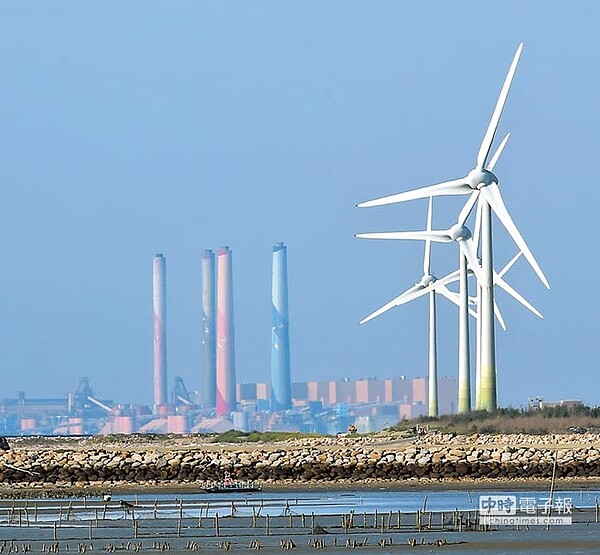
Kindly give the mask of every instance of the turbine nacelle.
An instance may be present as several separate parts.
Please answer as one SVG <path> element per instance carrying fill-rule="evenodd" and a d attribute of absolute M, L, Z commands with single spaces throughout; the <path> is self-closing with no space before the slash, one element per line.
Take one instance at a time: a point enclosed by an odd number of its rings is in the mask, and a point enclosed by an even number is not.
<path fill-rule="evenodd" d="M 471 231 L 465 226 L 458 223 L 451 227 L 448 231 L 449 236 L 455 241 L 462 241 L 470 239 L 472 235 Z"/>
<path fill-rule="evenodd" d="M 490 171 L 486 169 L 480 168 L 475 168 L 469 172 L 465 179 L 466 184 L 474 190 L 478 190 L 493 183 L 498 183 L 498 179 L 495 174 Z"/>
<path fill-rule="evenodd" d="M 437 277 L 431 274 L 427 274 L 422 276 L 422 278 L 414 285 L 416 286 L 424 288 L 437 281 Z"/>

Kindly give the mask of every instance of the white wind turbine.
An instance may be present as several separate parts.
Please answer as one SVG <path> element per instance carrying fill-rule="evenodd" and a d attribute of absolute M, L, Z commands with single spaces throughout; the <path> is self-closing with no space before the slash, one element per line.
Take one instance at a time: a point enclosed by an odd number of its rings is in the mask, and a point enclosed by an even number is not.
<path fill-rule="evenodd" d="M 422 231 L 388 232 L 381 232 L 357 234 L 358 238 L 398 240 L 425 240 L 425 253 L 423 271 L 423 276 L 418 283 L 362 320 L 362 324 L 380 315 L 394 307 L 411 301 L 430 292 L 430 355 L 429 359 L 430 409 L 430 416 L 436 416 L 436 402 L 430 399 L 436 399 L 435 384 L 432 380 L 437 379 L 435 304 L 435 290 L 459 306 L 459 412 L 467 412 L 471 411 L 469 337 L 468 324 L 469 304 L 467 277 L 467 260 L 471 273 L 481 276 L 481 270 L 477 256 L 478 242 L 472 238 L 478 238 L 481 218 L 479 209 L 475 223 L 475 232 L 473 236 L 465 224 L 477 199 L 474 193 L 460 212 L 457 223 L 446 230 L 431 230 L 432 208 L 432 198 L 429 199 L 427 222 L 427 229 Z M 430 273 L 431 242 L 446 242 L 458 242 L 460 253 L 460 269 L 439 280 Z M 540 313 L 502 278 L 521 254 L 520 252 L 500 273 L 493 271 L 493 284 L 499 286 L 527 308 L 541 317 Z M 493 311 L 502 328 L 506 330 L 505 323 L 495 301 Z M 460 293 L 451 292 L 446 286 L 458 280 L 460 281 Z M 495 161 L 506 143 L 507 136 L 496 154 Z M 470 313 L 481 321 L 478 301 L 478 313 Z"/>
<path fill-rule="evenodd" d="M 464 223 L 472 209 L 476 199 L 472 196 L 463 209 L 459 217 L 460 222 L 451 228 L 455 233 L 449 231 L 443 232 L 432 230 L 432 200 L 430 196 L 428 207 L 426 230 L 418 232 L 405 232 L 401 238 L 407 238 L 425 241 L 425 249 L 423 262 L 423 274 L 421 278 L 416 284 L 363 319 L 360 323 L 363 324 L 371 320 L 393 308 L 409 302 L 427 294 L 430 298 L 428 377 L 429 390 L 428 395 L 430 416 L 437 416 L 438 412 L 437 391 L 437 349 L 436 292 L 441 294 L 459 306 L 462 314 L 463 310 L 468 318 L 469 311 L 473 317 L 477 317 L 476 313 L 468 308 L 467 298 L 463 298 L 449 290 L 447 286 L 462 277 L 466 280 L 467 275 L 466 268 L 463 272 L 455 271 L 440 279 L 431 273 L 431 241 L 448 242 L 451 235 L 455 236 L 459 245 L 463 244 L 462 249 L 469 253 L 469 257 L 478 268 L 478 261 L 476 257 L 477 249 L 477 244 L 470 239 L 470 231 L 464 227 Z M 464 412 L 468 412 L 470 408 L 470 383 L 468 347 L 468 323 L 460 338 L 459 345 L 466 341 L 466 375 L 459 373 L 459 391 L 466 391 L 468 407 Z M 506 329 L 502 316 L 496 304 L 493 309 L 502 328 Z M 506 291 L 520 301 L 520 295 L 506 284 Z M 467 287 L 461 289 L 467 295 Z M 371 234 L 364 234 L 357 237 L 366 236 Z"/>
<path fill-rule="evenodd" d="M 549 288 L 548 281 L 513 221 L 502 199 L 496 175 L 489 169 L 487 164 L 490 151 L 523 47 L 521 42 L 516 52 L 503 85 L 493 113 L 477 155 L 476 165 L 465 177 L 361 203 L 358 207 L 367 207 L 378 206 L 434 196 L 447 195 L 460 195 L 474 193 L 473 197 L 479 197 L 482 216 L 481 236 L 482 252 L 482 266 L 472 263 L 472 250 L 467 251 L 460 242 L 463 253 L 476 272 L 481 290 L 480 317 L 482 329 L 481 342 L 481 407 L 487 410 L 495 410 L 497 406 L 496 389 L 495 344 L 493 306 L 493 254 L 491 216 L 491 208 L 500 220 L 544 285 Z M 454 240 L 458 239 L 457 229 L 451 229 Z M 463 237 L 466 242 L 472 238 Z"/>
<path fill-rule="evenodd" d="M 421 279 L 413 286 L 363 319 L 360 323 L 363 324 L 386 312 L 392 308 L 412 301 L 429 293 L 429 331 L 428 354 L 428 416 L 437 417 L 439 412 L 437 389 L 437 334 L 436 311 L 436 292 L 445 296 L 454 303 L 458 304 L 458 300 L 446 286 L 458 279 L 458 271 L 453 272 L 443 278 L 439 279 L 431 273 L 431 238 L 426 238 L 423 262 L 423 273 Z M 432 222 L 432 198 L 429 198 L 426 233 L 435 233 L 431 231 Z M 476 315 L 472 310 L 474 316 Z"/>

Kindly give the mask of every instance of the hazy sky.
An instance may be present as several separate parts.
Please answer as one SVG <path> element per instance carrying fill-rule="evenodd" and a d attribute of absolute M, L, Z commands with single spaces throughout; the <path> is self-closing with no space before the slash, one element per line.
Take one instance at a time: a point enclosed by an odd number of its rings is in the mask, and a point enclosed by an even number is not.
<path fill-rule="evenodd" d="M 1 396 L 64 396 L 86 375 L 98 396 L 121 402 L 152 403 L 152 256 L 159 251 L 167 256 L 169 386 L 179 374 L 191 391 L 201 387 L 200 326 L 200 261 L 203 250 L 229 244 L 233 252 L 238 381 L 268 381 L 270 374 L 270 249 L 277 240 L 288 244 L 293 379 L 297 380 L 424 375 L 427 367 L 427 301 L 425 297 L 360 327 L 360 319 L 408 287 L 421 276 L 422 243 L 357 240 L 354 233 L 424 228 L 426 201 L 373 209 L 354 208 L 357 202 L 464 175 L 471 168 L 512 56 L 521 39 L 526 43 L 498 134 L 513 133 L 496 171 L 508 208 L 553 286 L 548 292 L 522 259 L 506 278 L 545 314 L 541 321 L 503 294 L 497 294 L 509 331 L 496 333 L 500 404 L 520 405 L 536 394 L 549 399 L 579 398 L 598 405 L 597 245 L 600 53 L 597 31 L 599 2 L 508 1 L 502 2 L 211 1 L 0 1 L 0 222 L 2 252 L 0 334 Z M 456 309 L 440 299 L 440 375 L 456 374 Z M 433 271 L 440 276 L 455 268 L 458 259 L 454 245 L 437 245 L 433 252 Z M 497 268 L 503 265 L 517 249 L 500 226 L 495 225 Z M 434 228 L 454 223 L 457 202 L 443 200 L 435 204 Z"/>

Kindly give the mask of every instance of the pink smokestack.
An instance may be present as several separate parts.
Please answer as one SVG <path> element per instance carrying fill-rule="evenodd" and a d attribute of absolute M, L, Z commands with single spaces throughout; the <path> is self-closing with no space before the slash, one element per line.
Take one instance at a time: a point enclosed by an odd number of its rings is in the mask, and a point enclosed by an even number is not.
<path fill-rule="evenodd" d="M 166 349 L 166 258 L 161 254 L 157 254 L 153 260 L 153 301 L 154 323 L 153 329 L 154 351 L 154 402 L 155 408 L 167 404 L 167 372 Z"/>
<path fill-rule="evenodd" d="M 232 254 L 228 247 L 223 247 L 217 251 L 217 381 L 216 414 L 221 417 L 236 409 L 235 349 L 234 336 L 232 267 Z"/>

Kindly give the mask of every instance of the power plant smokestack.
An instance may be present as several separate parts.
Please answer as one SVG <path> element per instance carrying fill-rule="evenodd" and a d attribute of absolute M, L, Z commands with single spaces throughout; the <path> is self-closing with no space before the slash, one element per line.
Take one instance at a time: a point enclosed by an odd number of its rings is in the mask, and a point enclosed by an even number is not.
<path fill-rule="evenodd" d="M 216 291 L 215 276 L 215 256 L 212 250 L 206 250 L 202 258 L 202 341 L 204 368 L 204 382 L 203 403 L 205 408 L 212 408 L 216 407 L 217 372 L 216 351 L 216 337 L 215 320 L 216 302 L 215 295 Z"/>
<path fill-rule="evenodd" d="M 273 248 L 272 263 L 272 346 L 271 369 L 271 407 L 273 411 L 287 410 L 292 409 L 289 334 L 288 293 L 287 274 L 287 247 L 282 243 L 276 243 Z"/>
<path fill-rule="evenodd" d="M 235 347 L 234 336 L 232 265 L 232 254 L 228 247 L 222 247 L 217 254 L 217 375 L 216 412 L 217 416 L 223 416 L 236 409 Z"/>
<path fill-rule="evenodd" d="M 166 260 L 163 254 L 157 254 L 153 260 L 153 310 L 154 320 L 153 331 L 154 353 L 154 403 L 155 407 L 167 404 L 167 366 L 166 343 Z"/>

